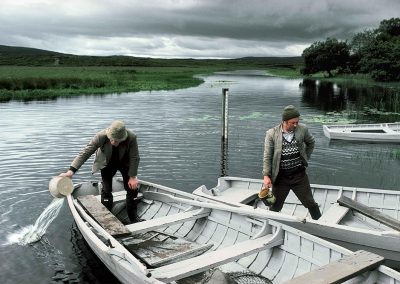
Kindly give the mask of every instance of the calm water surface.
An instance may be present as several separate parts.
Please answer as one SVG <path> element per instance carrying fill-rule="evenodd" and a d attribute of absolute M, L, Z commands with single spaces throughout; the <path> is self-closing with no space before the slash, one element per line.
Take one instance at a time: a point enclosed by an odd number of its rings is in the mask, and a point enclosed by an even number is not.
<path fill-rule="evenodd" d="M 261 178 L 263 142 L 266 130 L 280 122 L 282 108 L 291 103 L 300 109 L 302 121 L 308 125 L 316 139 L 316 146 L 308 171 L 312 183 L 365 187 L 399 190 L 398 180 L 400 161 L 393 156 L 400 147 L 395 144 L 377 144 L 342 142 L 330 142 L 322 133 L 322 123 L 340 121 L 374 121 L 399 119 L 398 99 L 385 91 L 369 93 L 359 89 L 344 89 L 334 85 L 324 85 L 307 82 L 261 76 L 259 72 L 234 72 L 229 74 L 218 74 L 205 78 L 206 82 L 199 87 L 174 91 L 143 92 L 101 96 L 89 96 L 45 102 L 22 103 L 12 102 L 0 105 L 0 283 L 47 283 L 64 281 L 83 283 L 112 283 L 117 281 L 102 265 L 88 248 L 81 237 L 65 204 L 41 241 L 25 246 L 15 243 L 15 236 L 28 226 L 32 225 L 52 200 L 48 190 L 48 183 L 51 177 L 65 171 L 73 158 L 97 131 L 108 126 L 113 119 L 122 119 L 137 133 L 141 158 L 139 170 L 139 178 L 190 192 L 202 184 L 212 188 L 222 172 L 234 176 Z M 226 156 L 221 156 L 221 98 L 222 88 L 229 88 L 229 145 Z M 100 177 L 90 175 L 91 159 L 74 175 L 74 183 Z"/>

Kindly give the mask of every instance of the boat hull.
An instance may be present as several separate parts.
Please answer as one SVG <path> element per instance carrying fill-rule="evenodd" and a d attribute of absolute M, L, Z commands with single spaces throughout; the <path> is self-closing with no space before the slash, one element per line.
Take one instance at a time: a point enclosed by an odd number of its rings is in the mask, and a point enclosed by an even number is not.
<path fill-rule="evenodd" d="M 370 142 L 381 142 L 396 143 L 400 142 L 400 123 L 385 123 L 381 124 L 359 124 L 337 125 L 323 125 L 323 131 L 325 136 L 330 139 L 335 140 L 361 141 Z"/>
<path fill-rule="evenodd" d="M 385 257 L 385 264 L 396 268 L 400 267 L 400 232 L 367 217 L 362 214 L 341 206 L 336 202 L 341 195 L 353 198 L 393 217 L 399 216 L 400 212 L 397 205 L 400 198 L 400 192 L 395 191 L 337 186 L 319 185 L 312 184 L 313 195 L 322 213 L 320 220 L 312 220 L 307 210 L 291 191 L 281 212 L 284 215 L 306 218 L 306 222 L 301 224 L 287 220 L 282 222 L 311 234 L 321 237 L 352 250 L 360 249 L 375 252 Z M 194 194 L 224 203 L 236 206 L 256 206 L 267 210 L 264 204 L 257 200 L 257 195 L 262 187 L 262 180 L 233 177 L 223 177 L 218 179 L 218 185 L 209 190 L 202 186 L 195 190 Z"/>
<path fill-rule="evenodd" d="M 329 282 L 334 278 L 346 283 L 400 283 L 400 273 L 380 264 L 383 260 L 382 256 L 360 251 L 361 255 L 371 256 L 373 261 L 358 266 L 359 252 L 355 252 L 307 233 L 301 230 L 269 218 L 273 216 L 283 220 L 289 219 L 301 224 L 302 218 L 286 217 L 279 213 L 239 206 L 226 205 L 174 189 L 151 183 L 140 181 L 138 207 L 138 213 L 143 222 L 122 225 L 127 216 L 125 208 L 125 192 L 117 190 L 114 194 L 114 206 L 111 212 L 101 204 L 99 195 L 93 195 L 82 187 L 82 192 L 90 195 L 68 196 L 68 203 L 78 228 L 92 250 L 114 275 L 123 283 L 170 283 L 181 279 L 194 284 L 200 275 L 208 279 L 218 272 L 217 276 L 230 280 L 251 277 L 263 283 L 281 283 L 300 277 L 307 278 L 308 273 Z M 118 233 L 115 226 L 110 226 L 112 218 L 116 218 L 114 224 L 121 223 L 124 235 Z M 332 271 L 339 266 L 343 275 L 338 276 L 334 273 L 322 273 L 318 271 Z M 348 263 L 342 264 L 344 259 L 358 265 L 344 273 L 349 267 Z M 117 182 L 115 188 L 123 189 L 122 182 Z M 94 192 L 98 192 L 97 186 L 89 185 L 95 188 Z M 316 281 L 310 277 L 309 282 Z M 214 283 L 220 283 L 215 278 Z"/>

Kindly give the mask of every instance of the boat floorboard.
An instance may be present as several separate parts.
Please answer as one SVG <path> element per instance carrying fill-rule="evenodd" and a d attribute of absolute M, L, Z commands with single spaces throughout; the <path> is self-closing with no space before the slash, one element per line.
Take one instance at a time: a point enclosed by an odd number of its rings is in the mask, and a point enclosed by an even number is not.
<path fill-rule="evenodd" d="M 214 244 L 200 244 L 161 232 L 152 231 L 122 240 L 121 241 L 128 250 L 143 261 L 150 267 L 157 267 L 196 256 L 203 253 L 211 248 Z"/>
<path fill-rule="evenodd" d="M 229 263 L 243 257 L 251 255 L 260 251 L 280 245 L 283 243 L 283 237 L 282 228 L 274 234 L 270 234 L 256 239 L 252 239 L 230 246 L 210 252 L 182 261 L 160 267 L 151 271 L 152 276 L 163 282 L 169 282 L 187 277 L 207 270 L 214 267 Z"/>
<path fill-rule="evenodd" d="M 329 283 L 341 283 L 358 275 L 366 271 L 374 269 L 384 262 L 384 257 L 365 251 L 361 250 L 353 253 L 319 268 L 292 279 L 284 284 L 307 284 L 312 283 L 316 284 Z"/>
<path fill-rule="evenodd" d="M 94 195 L 87 195 L 85 196 L 81 196 L 77 198 L 78 201 L 81 205 L 88 213 L 91 217 L 95 219 L 109 234 L 115 237 L 120 237 L 132 234 L 124 225 L 124 224 L 111 213 Z"/>

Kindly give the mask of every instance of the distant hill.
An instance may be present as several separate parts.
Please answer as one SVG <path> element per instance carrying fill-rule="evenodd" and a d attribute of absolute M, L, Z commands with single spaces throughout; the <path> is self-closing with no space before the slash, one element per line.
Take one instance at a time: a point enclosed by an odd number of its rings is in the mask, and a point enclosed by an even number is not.
<path fill-rule="evenodd" d="M 43 55 L 61 55 L 62 53 L 33 48 L 12 46 L 0 45 L 0 56 L 22 56 Z"/>
<path fill-rule="evenodd" d="M 222 64 L 232 66 L 242 66 L 257 67 L 278 66 L 291 68 L 303 64 L 303 57 L 248 57 L 233 59 L 165 59 L 125 56 L 86 56 L 67 54 L 33 48 L 0 45 L 0 65 L 36 66 L 52 66 L 56 65 L 65 66 L 136 66 L 159 67 L 166 67 L 203 66 L 218 65 Z"/>

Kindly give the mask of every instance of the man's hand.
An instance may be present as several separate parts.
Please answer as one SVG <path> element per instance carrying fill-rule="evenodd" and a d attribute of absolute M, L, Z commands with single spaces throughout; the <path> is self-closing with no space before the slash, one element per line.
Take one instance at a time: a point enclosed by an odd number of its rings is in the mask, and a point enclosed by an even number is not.
<path fill-rule="evenodd" d="M 72 178 L 72 177 L 74 174 L 74 172 L 70 170 L 66 171 L 68 172 L 62 173 L 58 176 L 60 176 L 65 177 Z"/>
<path fill-rule="evenodd" d="M 272 182 L 269 176 L 264 176 L 263 180 L 263 184 L 264 188 L 270 188 L 272 186 Z"/>
<path fill-rule="evenodd" d="M 137 178 L 135 177 L 129 177 L 128 184 L 129 188 L 133 190 L 137 190 L 138 186 L 138 182 L 139 183 Z"/>

